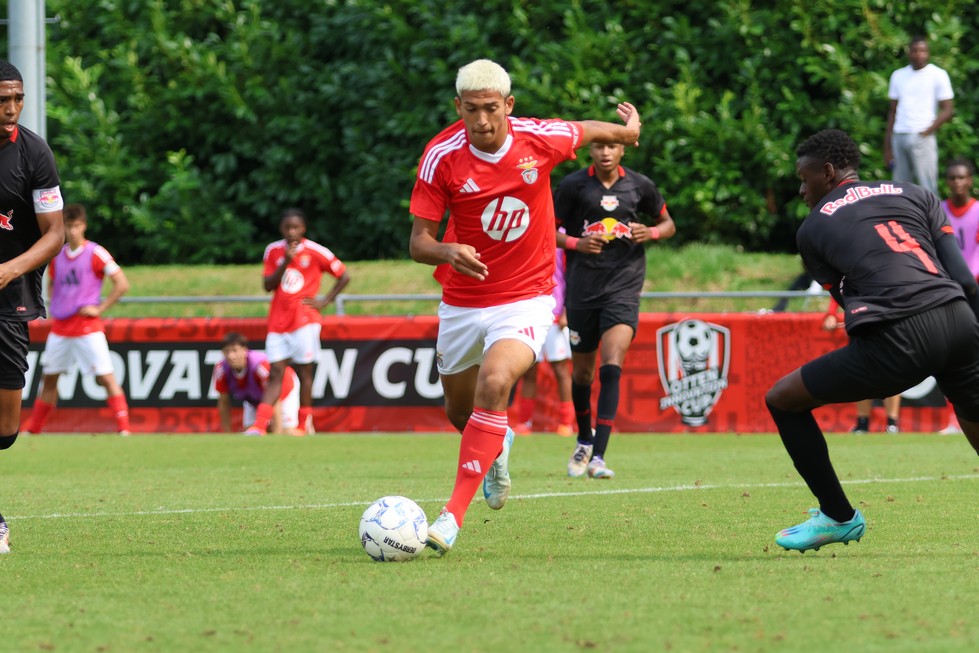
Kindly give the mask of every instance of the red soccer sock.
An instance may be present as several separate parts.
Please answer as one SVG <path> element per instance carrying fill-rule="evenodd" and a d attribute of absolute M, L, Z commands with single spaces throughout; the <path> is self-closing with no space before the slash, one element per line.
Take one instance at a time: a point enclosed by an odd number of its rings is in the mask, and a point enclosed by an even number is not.
<path fill-rule="evenodd" d="M 532 420 L 536 402 L 535 398 L 521 396 L 518 401 L 518 419 L 521 424 L 526 423 Z"/>
<path fill-rule="evenodd" d="M 311 424 L 312 412 L 313 410 L 311 406 L 300 406 L 298 413 L 298 427 L 301 431 L 306 432 L 308 424 Z"/>
<path fill-rule="evenodd" d="M 263 434 L 267 432 L 268 425 L 272 418 L 274 413 L 274 408 L 272 405 L 265 403 L 260 403 L 257 407 L 255 421 L 251 428 L 258 430 Z"/>
<path fill-rule="evenodd" d="M 26 430 L 32 433 L 41 433 L 44 423 L 56 404 L 50 404 L 38 398 L 36 398 L 31 412 L 31 416 Z"/>
<path fill-rule="evenodd" d="M 130 432 L 130 427 L 128 403 L 124 394 L 121 394 L 107 397 L 107 404 L 114 414 L 117 425 L 118 432 Z"/>
<path fill-rule="evenodd" d="M 446 509 L 454 515 L 458 525 L 462 526 L 466 512 L 487 471 L 502 451 L 503 441 L 507 428 L 507 415 L 505 411 L 491 411 L 477 408 L 473 412 L 462 433 L 459 455 L 459 466 L 454 488 Z"/>
<path fill-rule="evenodd" d="M 559 403 L 559 424 L 573 426 L 575 425 L 575 412 L 573 402 L 569 401 Z"/>

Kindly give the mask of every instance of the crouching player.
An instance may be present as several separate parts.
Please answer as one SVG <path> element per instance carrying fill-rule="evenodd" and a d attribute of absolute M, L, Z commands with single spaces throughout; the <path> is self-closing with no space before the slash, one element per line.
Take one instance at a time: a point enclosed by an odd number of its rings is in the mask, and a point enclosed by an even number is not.
<path fill-rule="evenodd" d="M 232 331 L 222 339 L 221 348 L 224 360 L 215 365 L 213 376 L 214 387 L 219 394 L 217 407 L 219 412 L 222 432 L 232 432 L 231 409 L 231 397 L 243 403 L 243 429 L 247 430 L 255 425 L 257 408 L 260 403 L 270 375 L 270 363 L 264 354 L 250 349 L 244 335 Z M 305 435 L 305 430 L 299 427 L 299 386 L 296 372 L 287 366 L 278 400 L 274 405 L 269 429 L 267 424 L 261 425 L 263 431 L 300 436 Z"/>

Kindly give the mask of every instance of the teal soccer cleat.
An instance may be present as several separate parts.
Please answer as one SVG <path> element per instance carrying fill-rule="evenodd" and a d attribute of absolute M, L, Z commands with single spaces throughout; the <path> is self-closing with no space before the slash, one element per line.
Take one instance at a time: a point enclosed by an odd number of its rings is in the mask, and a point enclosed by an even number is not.
<path fill-rule="evenodd" d="M 837 522 L 822 514 L 818 508 L 809 509 L 810 519 L 800 524 L 780 531 L 775 538 L 775 543 L 787 550 L 797 550 L 801 552 L 811 549 L 817 550 L 827 544 L 841 542 L 845 544 L 853 540 L 859 541 L 866 531 L 866 522 L 860 511 L 856 510 L 852 519 L 845 522 Z"/>

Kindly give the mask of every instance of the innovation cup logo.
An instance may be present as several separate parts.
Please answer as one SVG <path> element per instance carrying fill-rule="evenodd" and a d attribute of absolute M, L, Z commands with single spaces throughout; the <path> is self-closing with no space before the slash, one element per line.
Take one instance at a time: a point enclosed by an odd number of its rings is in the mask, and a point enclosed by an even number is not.
<path fill-rule="evenodd" d="M 660 400 L 660 411 L 672 407 L 681 417 L 682 423 L 691 426 L 701 426 L 707 423 L 707 417 L 719 399 L 722 391 L 727 388 L 730 359 L 730 330 L 726 327 L 696 319 L 686 319 L 660 328 L 657 332 L 657 355 L 660 378 L 666 395 Z"/>

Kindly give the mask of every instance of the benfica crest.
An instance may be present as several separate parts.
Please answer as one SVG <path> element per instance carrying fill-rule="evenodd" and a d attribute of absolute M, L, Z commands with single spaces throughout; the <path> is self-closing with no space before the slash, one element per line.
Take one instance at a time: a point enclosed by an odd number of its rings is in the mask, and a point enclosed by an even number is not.
<path fill-rule="evenodd" d="M 725 327 L 695 319 L 686 319 L 680 322 L 665 326 L 657 331 L 657 355 L 660 377 L 665 395 L 660 401 L 660 411 L 672 407 L 681 417 L 682 423 L 692 426 L 706 425 L 708 415 L 716 404 L 723 390 L 727 388 L 730 360 L 730 330 Z"/>
<path fill-rule="evenodd" d="M 611 212 L 618 208 L 619 204 L 619 198 L 615 195 L 603 195 L 600 204 L 601 208 L 606 211 Z"/>
<path fill-rule="evenodd" d="M 528 184 L 532 184 L 536 182 L 538 178 L 538 170 L 535 168 L 538 162 L 530 157 L 526 157 L 519 162 L 517 166 L 521 171 L 521 178 Z"/>

